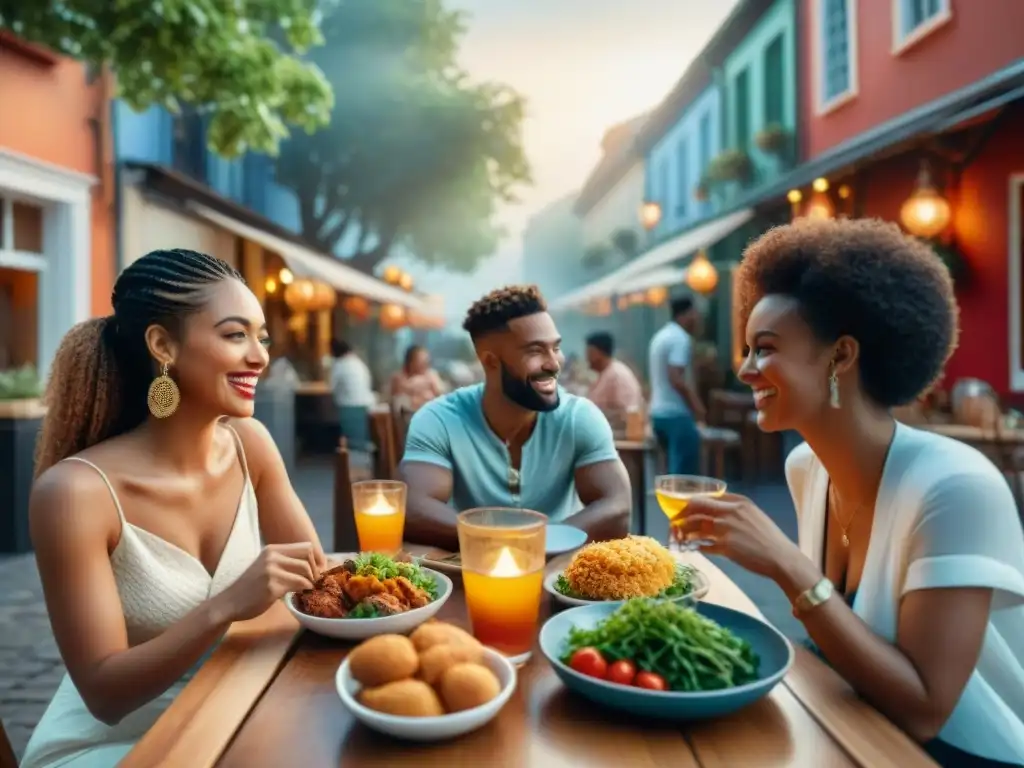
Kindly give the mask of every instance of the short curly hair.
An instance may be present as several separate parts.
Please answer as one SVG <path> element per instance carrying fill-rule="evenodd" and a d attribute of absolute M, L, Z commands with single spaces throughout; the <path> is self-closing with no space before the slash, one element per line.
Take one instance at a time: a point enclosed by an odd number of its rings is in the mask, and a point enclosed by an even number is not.
<path fill-rule="evenodd" d="M 800 314 L 820 340 L 827 344 L 846 334 L 856 338 L 860 346 L 859 374 L 864 392 L 879 405 L 890 408 L 911 402 L 936 383 L 959 338 L 958 309 L 949 270 L 927 244 L 902 232 L 897 225 L 876 219 L 804 220 L 774 228 L 747 247 L 736 275 L 741 328 L 745 328 L 753 307 L 765 295 L 785 295 L 797 300 Z"/>
<path fill-rule="evenodd" d="M 537 285 L 511 285 L 493 291 L 477 301 L 469 308 L 463 326 L 474 341 L 492 332 L 505 329 L 511 320 L 547 311 L 547 305 Z"/>

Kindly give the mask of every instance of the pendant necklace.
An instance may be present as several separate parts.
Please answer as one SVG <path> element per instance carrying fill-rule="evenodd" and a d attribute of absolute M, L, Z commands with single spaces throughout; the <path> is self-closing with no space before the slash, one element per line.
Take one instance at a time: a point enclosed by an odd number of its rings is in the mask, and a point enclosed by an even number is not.
<path fill-rule="evenodd" d="M 856 517 L 863 507 L 857 507 L 845 525 L 839 516 L 838 509 L 838 494 L 835 490 L 834 485 L 830 482 L 828 488 L 828 506 L 832 515 L 841 529 L 841 541 L 844 548 L 848 548 L 850 544 L 850 540 L 848 534 L 849 529 Z"/>

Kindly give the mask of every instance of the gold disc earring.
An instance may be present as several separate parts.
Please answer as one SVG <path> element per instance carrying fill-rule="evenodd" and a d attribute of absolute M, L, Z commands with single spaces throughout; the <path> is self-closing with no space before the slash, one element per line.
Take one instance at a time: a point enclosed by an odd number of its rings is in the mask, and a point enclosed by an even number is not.
<path fill-rule="evenodd" d="M 164 419 L 176 412 L 180 402 L 180 391 L 175 381 L 168 375 L 169 363 L 165 362 L 162 366 L 160 375 L 153 380 L 148 391 L 147 402 L 151 414 L 158 419 Z"/>

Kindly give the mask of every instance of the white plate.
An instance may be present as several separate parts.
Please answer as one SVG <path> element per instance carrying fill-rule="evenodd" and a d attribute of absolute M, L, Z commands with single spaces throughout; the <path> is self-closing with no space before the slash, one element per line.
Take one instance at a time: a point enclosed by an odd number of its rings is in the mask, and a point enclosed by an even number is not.
<path fill-rule="evenodd" d="M 411 717 L 390 715 L 364 707 L 355 699 L 362 686 L 351 676 L 348 656 L 344 659 L 336 674 L 336 687 L 343 704 L 352 712 L 354 717 L 369 728 L 394 737 L 415 741 L 438 741 L 463 735 L 481 727 L 493 719 L 508 701 L 515 689 L 517 680 L 516 669 L 506 657 L 493 649 L 485 648 L 484 664 L 495 673 L 501 686 L 499 695 L 487 703 L 469 710 L 436 717 Z"/>
<path fill-rule="evenodd" d="M 583 546 L 587 540 L 587 534 L 582 530 L 573 526 L 562 524 L 552 524 L 547 526 L 546 533 L 546 557 L 551 557 L 575 550 Z M 461 557 L 459 553 L 452 553 L 439 558 L 427 557 L 418 557 L 417 560 L 433 569 L 457 576 L 462 574 Z"/>
<path fill-rule="evenodd" d="M 562 572 L 552 572 L 547 575 L 543 583 L 545 590 L 559 602 L 565 605 L 573 607 L 591 605 L 598 603 L 618 603 L 625 602 L 625 600 L 612 601 L 592 600 L 587 600 L 564 595 L 557 591 L 555 584 Z M 685 595 L 672 599 L 673 602 L 684 603 L 694 603 L 706 596 L 710 587 L 707 577 L 700 571 L 695 569 L 694 589 Z"/>
<path fill-rule="evenodd" d="M 294 593 L 288 593 L 284 598 L 286 606 L 303 627 L 318 634 L 333 638 L 347 640 L 362 640 L 381 634 L 407 634 L 424 622 L 435 616 L 450 596 L 453 588 L 451 580 L 444 574 L 421 566 L 422 572 L 433 577 L 438 587 L 438 597 L 425 606 L 402 613 L 376 618 L 353 618 L 331 619 L 314 617 L 300 611 L 294 604 Z"/>

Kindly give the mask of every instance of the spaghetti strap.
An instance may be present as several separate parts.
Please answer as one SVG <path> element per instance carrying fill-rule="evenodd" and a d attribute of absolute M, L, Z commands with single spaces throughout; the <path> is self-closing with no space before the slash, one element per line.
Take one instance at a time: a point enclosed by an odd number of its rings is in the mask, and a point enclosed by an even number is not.
<path fill-rule="evenodd" d="M 239 459 L 243 472 L 246 484 L 250 484 L 251 480 L 248 468 L 244 449 L 242 441 L 236 430 L 225 420 L 220 422 L 225 427 L 228 429 L 234 439 Z"/>
<path fill-rule="evenodd" d="M 76 461 L 84 464 L 92 468 L 101 478 L 108 489 L 113 500 L 118 514 L 123 525 L 127 523 L 121 504 L 112 484 L 106 474 L 96 465 L 90 461 L 76 456 L 65 458 L 63 461 Z"/>

